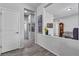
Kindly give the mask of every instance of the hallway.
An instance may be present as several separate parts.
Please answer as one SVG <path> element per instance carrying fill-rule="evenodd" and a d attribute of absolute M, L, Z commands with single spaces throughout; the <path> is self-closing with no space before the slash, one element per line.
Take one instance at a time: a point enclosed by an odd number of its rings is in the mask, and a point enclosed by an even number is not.
<path fill-rule="evenodd" d="M 79 18 L 78 18 L 79 16 L 78 11 L 79 3 L 9 3 L 11 4 L 7 3 L 3 3 L 1 4 L 0 2 L 0 55 L 3 56 L 79 56 L 79 25 L 78 21 L 79 23 Z"/>
<path fill-rule="evenodd" d="M 48 51 L 47 50 L 39 46 L 39 45 L 33 43 L 32 44 L 29 44 L 26 42 L 26 40 L 25 40 L 25 48 L 21 49 L 14 50 L 9 52 L 3 53 L 1 56 L 55 56 L 55 55 Z M 28 45 L 27 44 L 28 44 Z"/>

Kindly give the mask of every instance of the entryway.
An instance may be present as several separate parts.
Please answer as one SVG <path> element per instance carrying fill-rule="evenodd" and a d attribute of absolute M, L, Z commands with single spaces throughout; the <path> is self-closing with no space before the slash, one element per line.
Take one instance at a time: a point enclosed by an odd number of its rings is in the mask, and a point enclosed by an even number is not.
<path fill-rule="evenodd" d="M 29 47 L 35 43 L 35 24 L 34 20 L 35 14 L 34 16 L 34 11 L 30 10 L 24 8 L 24 38 L 25 42 L 24 40 L 25 46 L 25 47 Z"/>

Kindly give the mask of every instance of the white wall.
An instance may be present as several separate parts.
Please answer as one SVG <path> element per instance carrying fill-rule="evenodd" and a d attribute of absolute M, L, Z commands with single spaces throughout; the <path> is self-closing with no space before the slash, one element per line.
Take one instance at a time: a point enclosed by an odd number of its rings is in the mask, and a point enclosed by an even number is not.
<path fill-rule="evenodd" d="M 1 53 L 1 12 L 0 14 L 0 55 Z"/>
<path fill-rule="evenodd" d="M 47 35 L 37 34 L 37 38 L 38 36 L 37 40 L 37 44 L 38 44 L 49 51 L 55 54 L 55 55 L 66 56 L 79 56 L 79 40 L 74 40 L 66 38 L 64 38 L 53 36 L 52 37 Z"/>
<path fill-rule="evenodd" d="M 78 29 L 79 27 L 79 10 L 78 12 Z M 79 29 L 78 31 L 78 40 L 79 38 Z M 78 4 L 78 11 L 79 9 L 79 2 Z"/>
<path fill-rule="evenodd" d="M 27 39 L 28 38 L 28 34 L 27 30 L 28 32 L 27 28 L 28 16 L 24 16 L 24 24 L 25 22 L 24 26 L 25 30 L 24 28 L 24 39 Z"/>
<path fill-rule="evenodd" d="M 35 9 L 31 8 L 28 6 L 24 4 L 18 3 L 11 3 L 13 4 L 9 3 L 0 3 L 0 7 L 2 7 L 10 9 L 15 10 L 20 14 L 19 19 L 20 19 L 19 22 L 19 36 L 21 45 L 20 46 L 22 49 L 24 46 L 24 8 L 31 9 L 29 10 L 33 10 Z"/>
<path fill-rule="evenodd" d="M 60 38 L 60 37 L 55 37 L 55 36 L 53 36 L 51 37 L 51 36 L 43 35 L 38 33 L 38 25 L 36 25 L 36 43 L 39 44 L 41 46 L 46 49 L 49 50 L 51 52 L 57 55 L 68 56 L 70 55 L 70 56 L 77 56 L 78 55 L 79 56 L 79 47 L 78 48 L 79 44 L 78 45 L 79 41 L 78 40 L 67 39 L 67 38 Z M 78 20 L 76 15 L 75 16 L 71 16 L 72 17 L 62 18 L 63 20 L 62 21 L 65 22 L 66 25 L 66 30 L 65 31 L 67 30 L 67 31 L 73 31 L 71 30 L 73 27 L 78 26 L 77 24 L 79 23 L 77 23 L 79 19 Z M 37 8 L 37 16 L 39 16 L 41 14 L 44 15 L 44 9 L 42 5 L 40 7 Z M 36 20 L 36 22 L 39 22 Z M 67 24 L 67 22 L 70 22 Z M 72 25 L 70 25 L 71 23 Z M 38 24 L 38 23 L 35 23 Z M 44 19 L 44 17 L 43 18 Z M 60 23 L 58 22 L 58 23 Z M 73 26 L 71 27 L 71 26 Z M 79 15 L 78 16 L 79 16 Z M 76 19 L 76 20 L 75 20 Z M 46 21 L 45 21 L 46 22 Z M 75 24 L 76 23 L 76 24 Z M 73 24 L 74 24 L 74 25 Z M 68 26 L 69 25 L 69 26 Z M 68 28 L 67 28 L 68 27 Z M 44 31 L 43 32 L 44 32 Z"/>
<path fill-rule="evenodd" d="M 53 15 L 52 15 L 49 13 L 44 9 L 44 11 L 43 18 L 44 16 L 43 21 L 43 33 L 45 36 L 45 29 L 44 31 L 45 27 L 47 27 L 47 23 L 53 23 L 53 19 L 54 19 Z M 54 36 L 53 35 L 53 28 L 48 28 L 48 35 Z"/>
<path fill-rule="evenodd" d="M 78 22 L 79 18 L 78 20 L 78 14 L 73 15 L 69 16 L 56 19 L 55 20 L 54 24 L 55 24 L 54 30 L 55 28 L 55 34 L 58 35 L 59 33 L 59 29 L 58 31 L 59 27 L 59 23 L 61 22 L 64 23 L 64 32 L 73 32 L 73 28 L 78 28 L 79 26 L 78 27 Z"/>
<path fill-rule="evenodd" d="M 44 4 L 40 5 L 37 9 L 37 17 L 40 15 L 44 16 L 43 17 L 42 20 L 43 24 L 42 27 L 43 25 L 42 29 L 43 33 L 41 34 L 45 35 L 45 28 L 47 25 L 47 23 L 53 23 L 53 17 L 54 19 L 53 15 L 49 14 L 45 9 L 44 6 L 48 5 L 47 4 Z M 48 28 L 49 32 L 48 34 L 51 35 L 53 35 L 53 28 Z M 38 33 L 38 25 L 36 25 L 36 30 Z M 38 24 L 38 21 L 36 19 L 36 24 Z M 39 18 L 37 18 L 37 19 L 38 19 Z"/>
<path fill-rule="evenodd" d="M 43 7 L 47 4 L 41 4 L 37 9 L 36 13 L 35 14 L 35 20 L 36 18 L 35 25 L 35 43 L 37 41 L 37 37 L 38 29 L 38 17 L 39 15 L 43 15 Z"/>
<path fill-rule="evenodd" d="M 60 19 L 61 20 L 59 21 L 64 23 L 64 31 L 68 31 L 72 32 L 74 30 L 72 29 L 76 27 L 77 29 L 78 27 L 78 15 L 71 15 L 73 16 L 64 17 Z"/>

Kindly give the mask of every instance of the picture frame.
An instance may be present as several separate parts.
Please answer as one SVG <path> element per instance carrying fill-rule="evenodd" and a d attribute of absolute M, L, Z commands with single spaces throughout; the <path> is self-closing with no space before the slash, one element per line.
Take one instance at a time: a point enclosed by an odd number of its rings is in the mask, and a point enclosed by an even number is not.
<path fill-rule="evenodd" d="M 53 28 L 53 23 L 47 23 L 47 27 L 49 28 Z"/>

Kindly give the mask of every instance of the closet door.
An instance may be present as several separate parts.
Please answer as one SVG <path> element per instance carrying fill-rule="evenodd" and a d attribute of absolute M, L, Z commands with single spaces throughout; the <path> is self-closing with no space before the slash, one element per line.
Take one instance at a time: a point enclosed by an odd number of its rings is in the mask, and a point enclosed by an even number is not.
<path fill-rule="evenodd" d="M 18 24 L 19 26 L 18 22 L 19 18 L 18 20 L 18 13 L 14 11 L 6 9 L 3 9 L 2 20 L 2 32 L 3 30 L 2 34 L 3 32 L 2 36 L 3 34 L 2 39 L 2 53 L 13 50 L 19 48 L 20 44 L 19 37 L 18 39 L 19 33 L 18 27 L 19 28 Z"/>

